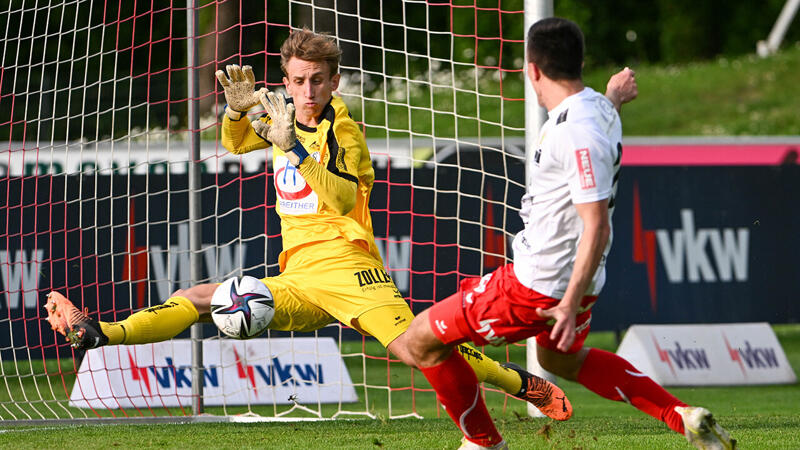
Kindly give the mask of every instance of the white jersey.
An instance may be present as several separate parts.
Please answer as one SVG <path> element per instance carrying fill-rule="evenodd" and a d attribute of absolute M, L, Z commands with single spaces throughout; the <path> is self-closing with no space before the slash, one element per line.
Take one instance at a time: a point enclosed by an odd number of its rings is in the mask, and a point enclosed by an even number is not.
<path fill-rule="evenodd" d="M 513 242 L 514 260 L 514 271 L 520 283 L 542 294 L 559 299 L 563 297 L 571 277 L 583 225 L 574 204 L 591 202 L 609 199 L 609 222 L 612 215 L 622 148 L 621 141 L 622 135 L 620 118 L 610 101 L 589 87 L 565 99 L 548 113 L 549 117 L 539 133 L 538 149 L 534 153 L 528 185 L 522 200 L 521 216 L 526 228 L 517 234 Z M 598 269 L 584 295 L 598 295 L 605 283 L 605 261 L 612 242 L 610 237 Z"/>

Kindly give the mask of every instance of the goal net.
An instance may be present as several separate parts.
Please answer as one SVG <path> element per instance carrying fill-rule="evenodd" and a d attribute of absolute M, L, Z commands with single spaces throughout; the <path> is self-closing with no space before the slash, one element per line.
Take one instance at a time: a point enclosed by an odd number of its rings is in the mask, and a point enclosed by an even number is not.
<path fill-rule="evenodd" d="M 3 35 L 0 74 L 0 196 L 0 421 L 22 421 L 191 416 L 194 411 L 192 346 L 188 331 L 165 343 L 107 347 L 87 352 L 75 350 L 44 321 L 46 293 L 57 290 L 98 321 L 117 321 L 142 308 L 163 303 L 176 289 L 241 275 L 277 276 L 282 233 L 275 209 L 274 177 L 268 149 L 235 157 L 219 145 L 224 99 L 213 73 L 228 64 L 252 65 L 260 87 L 282 91 L 279 48 L 291 30 L 303 27 L 336 35 L 343 52 L 339 93 L 366 136 L 377 176 L 370 204 L 377 242 L 389 273 L 416 313 L 456 291 L 461 278 L 481 275 L 506 262 L 509 234 L 521 228 L 516 206 L 524 190 L 524 141 L 523 10 L 522 1 L 392 2 L 328 1 L 203 1 L 183 3 L 12 0 L 0 12 L 0 31 Z M 433 393 L 422 375 L 394 360 L 378 342 L 336 322 L 314 333 L 268 333 L 253 341 L 235 341 L 221 337 L 212 324 L 202 324 L 202 403 L 206 413 L 228 417 L 325 418 L 355 415 L 393 417 L 440 414 Z M 189 171 L 200 166 L 199 217 L 189 217 Z M 525 349 L 514 346 L 490 350 L 495 358 L 524 360 Z M 486 386 L 486 395 L 503 406 L 515 401 Z M 193 72 L 197 74 L 199 96 L 191 98 L 186 87 Z M 191 41 L 197 48 L 196 64 L 188 67 L 187 48 Z M 200 158 L 191 158 L 191 137 L 200 138 Z M 200 280 L 190 272 L 193 258 L 201 263 Z M 197 107 L 199 127 L 190 123 L 189 109 Z M 197 17 L 194 36 L 189 35 L 188 16 Z"/>

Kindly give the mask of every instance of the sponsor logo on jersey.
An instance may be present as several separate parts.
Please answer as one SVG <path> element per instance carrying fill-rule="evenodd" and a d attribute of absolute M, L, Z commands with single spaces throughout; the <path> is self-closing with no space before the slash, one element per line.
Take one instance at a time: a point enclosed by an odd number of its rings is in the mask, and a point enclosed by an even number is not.
<path fill-rule="evenodd" d="M 311 187 L 307 184 L 302 176 L 294 166 L 287 160 L 284 167 L 279 168 L 275 174 L 275 185 L 279 195 L 282 199 L 291 200 L 297 200 L 307 197 L 312 191 Z"/>
<path fill-rule="evenodd" d="M 379 284 L 394 283 L 386 270 L 377 268 L 373 268 L 354 272 L 354 276 L 358 279 L 359 287 L 369 286 L 375 284 Z"/>
<path fill-rule="evenodd" d="M 439 334 L 444 335 L 446 334 L 446 329 L 448 328 L 444 321 L 437 318 L 434 322 L 436 326 L 439 333 Z"/>
<path fill-rule="evenodd" d="M 385 288 L 390 288 L 393 290 L 395 298 L 404 298 L 396 286 L 393 280 L 385 269 L 375 268 L 371 268 L 358 271 L 353 273 L 359 286 L 363 292 Z"/>
<path fill-rule="evenodd" d="M 581 188 L 585 190 L 594 188 L 596 187 L 596 183 L 592 166 L 589 149 L 587 148 L 575 150 L 579 177 L 580 175 Z"/>
<path fill-rule="evenodd" d="M 274 182 L 281 213 L 295 215 L 316 213 L 318 205 L 318 198 L 306 181 L 296 168 L 289 161 L 285 156 L 279 156 L 275 158 L 275 167 L 279 168 L 275 171 Z M 317 151 L 311 155 L 318 162 L 320 157 Z"/>

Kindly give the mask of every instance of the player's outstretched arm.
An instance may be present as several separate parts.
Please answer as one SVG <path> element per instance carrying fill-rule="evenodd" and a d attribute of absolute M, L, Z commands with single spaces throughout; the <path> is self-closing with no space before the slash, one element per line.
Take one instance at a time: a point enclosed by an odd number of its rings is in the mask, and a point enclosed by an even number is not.
<path fill-rule="evenodd" d="M 638 95 L 638 87 L 635 78 L 635 72 L 631 69 L 626 67 L 619 72 L 613 75 L 608 81 L 605 95 L 612 103 L 617 111 L 620 111 L 622 105 L 635 99 Z"/>
<path fill-rule="evenodd" d="M 609 238 L 611 229 L 609 224 L 608 209 L 608 198 L 600 201 L 574 204 L 578 214 L 584 223 L 583 232 L 578 247 L 572 272 L 567 288 L 559 304 L 552 308 L 545 310 L 537 307 L 537 314 L 543 317 L 556 320 L 550 333 L 550 338 L 557 342 L 557 348 L 564 352 L 568 351 L 574 341 L 576 333 L 576 315 L 581 301 L 596 272 Z"/>
<path fill-rule="evenodd" d="M 268 147 L 272 145 L 265 139 L 269 126 L 266 119 L 257 119 L 252 125 L 246 120 L 240 120 L 246 116 L 246 112 L 258 103 L 258 95 L 267 90 L 264 88 L 255 92 L 255 78 L 251 66 L 227 65 L 227 75 L 220 69 L 214 74 L 223 88 L 227 104 L 225 110 L 222 127 L 222 144 L 230 153 L 241 154 L 254 150 Z"/>

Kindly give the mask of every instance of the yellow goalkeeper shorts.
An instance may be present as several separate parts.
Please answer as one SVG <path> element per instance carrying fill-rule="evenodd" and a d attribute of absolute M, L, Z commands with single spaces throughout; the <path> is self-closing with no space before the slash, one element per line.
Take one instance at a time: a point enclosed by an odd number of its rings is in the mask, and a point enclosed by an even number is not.
<path fill-rule="evenodd" d="M 325 326 L 335 319 L 365 334 L 375 337 L 385 347 L 406 330 L 413 318 L 411 310 L 389 275 L 378 260 L 362 248 L 344 239 L 336 239 L 312 244 L 298 250 L 289 258 L 284 272 L 277 276 L 262 279 L 272 293 L 275 301 L 275 315 L 269 328 L 284 331 L 313 331 Z"/>

